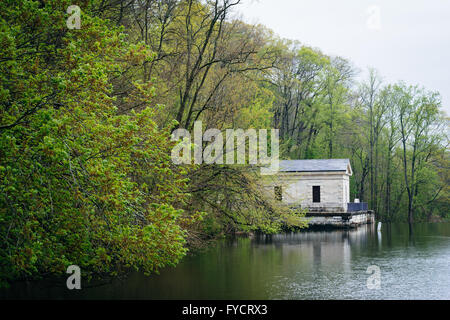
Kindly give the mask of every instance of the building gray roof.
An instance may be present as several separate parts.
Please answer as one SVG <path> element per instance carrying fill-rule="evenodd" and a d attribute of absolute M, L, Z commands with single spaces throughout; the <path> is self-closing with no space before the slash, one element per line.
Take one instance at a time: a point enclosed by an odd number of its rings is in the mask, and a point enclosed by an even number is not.
<path fill-rule="evenodd" d="M 306 172 L 341 171 L 347 171 L 348 169 L 349 174 L 352 174 L 350 163 L 349 159 L 314 159 L 310 160 L 280 160 L 279 172 Z"/>

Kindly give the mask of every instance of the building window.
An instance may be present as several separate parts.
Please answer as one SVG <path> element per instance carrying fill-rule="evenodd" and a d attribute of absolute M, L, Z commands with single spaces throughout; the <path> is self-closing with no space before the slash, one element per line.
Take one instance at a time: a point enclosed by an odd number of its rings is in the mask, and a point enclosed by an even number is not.
<path fill-rule="evenodd" d="M 313 202 L 316 203 L 320 203 L 320 186 L 314 186 L 312 187 L 313 197 Z"/>
<path fill-rule="evenodd" d="M 282 201 L 282 187 L 280 186 L 275 186 L 274 189 L 275 195 L 275 199 L 278 201 Z"/>

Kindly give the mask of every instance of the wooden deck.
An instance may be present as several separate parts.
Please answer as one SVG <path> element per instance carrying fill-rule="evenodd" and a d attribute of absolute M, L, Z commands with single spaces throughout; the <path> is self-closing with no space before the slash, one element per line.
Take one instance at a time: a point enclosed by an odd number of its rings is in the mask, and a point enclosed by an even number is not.
<path fill-rule="evenodd" d="M 372 210 L 364 210 L 366 211 L 344 212 L 307 212 L 305 217 L 308 221 L 308 225 L 311 227 L 324 227 L 347 228 L 354 228 L 364 224 L 368 224 L 375 223 L 375 212 Z"/>

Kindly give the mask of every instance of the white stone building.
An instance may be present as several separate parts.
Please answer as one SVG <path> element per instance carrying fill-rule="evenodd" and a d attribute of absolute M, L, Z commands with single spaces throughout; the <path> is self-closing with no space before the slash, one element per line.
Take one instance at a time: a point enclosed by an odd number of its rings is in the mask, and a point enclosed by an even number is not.
<path fill-rule="evenodd" d="M 349 159 L 321 159 L 319 160 L 280 160 L 280 166 L 279 173 L 266 180 L 266 186 L 268 193 L 272 194 L 275 198 L 292 207 L 299 206 L 308 208 L 308 212 L 347 212 L 347 206 L 350 201 L 350 183 L 349 178 L 352 174 L 352 170 Z"/>

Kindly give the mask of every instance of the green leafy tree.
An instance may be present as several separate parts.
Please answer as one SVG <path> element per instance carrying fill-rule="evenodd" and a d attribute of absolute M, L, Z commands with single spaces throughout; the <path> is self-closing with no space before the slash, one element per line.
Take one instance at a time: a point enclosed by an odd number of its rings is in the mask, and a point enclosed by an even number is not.
<path fill-rule="evenodd" d="M 0 233 L 2 237 L 0 248 L 0 274 L 3 281 L 65 272 L 68 265 L 78 264 L 85 274 L 110 275 L 138 269 L 148 273 L 156 271 L 166 265 L 173 265 L 186 253 L 185 242 L 186 231 L 182 226 L 190 223 L 195 217 L 186 215 L 181 208 L 187 203 L 187 171 L 172 166 L 170 154 L 173 144 L 170 140 L 171 127 L 161 128 L 152 120 L 156 109 L 149 104 L 154 91 L 150 82 L 133 82 L 133 88 L 123 100 L 132 105 L 138 101 L 146 106 L 137 111 L 119 114 L 113 88 L 113 81 L 133 66 L 145 63 L 153 55 L 144 44 L 129 44 L 120 29 L 112 26 L 108 22 L 90 14 L 89 8 L 97 3 L 88 3 L 82 10 L 82 29 L 69 31 L 65 24 L 67 1 L 55 1 L 45 4 L 35 1 L 23 1 L 21 6 L 14 5 L 14 1 L 5 1 L 0 6 L 0 54 L 1 100 L 0 123 Z"/>

